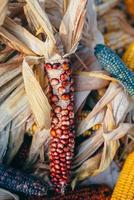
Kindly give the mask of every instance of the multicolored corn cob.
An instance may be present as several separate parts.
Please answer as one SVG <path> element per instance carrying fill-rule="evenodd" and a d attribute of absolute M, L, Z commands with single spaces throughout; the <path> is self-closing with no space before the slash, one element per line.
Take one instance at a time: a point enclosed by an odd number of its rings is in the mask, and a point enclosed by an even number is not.
<path fill-rule="evenodd" d="M 17 170 L 13 168 L 9 168 L 3 165 L 0 165 L 0 187 L 11 191 L 12 192 L 17 193 L 21 193 L 28 196 L 43 196 L 47 195 L 47 193 L 48 189 L 49 189 L 47 184 L 43 182 L 43 183 L 38 179 L 30 175 Z"/>
<path fill-rule="evenodd" d="M 122 58 L 125 63 L 128 67 L 129 69 L 130 67 L 130 70 L 134 71 L 134 42 L 132 42 L 124 54 Z"/>
<path fill-rule="evenodd" d="M 65 193 L 64 192 L 65 188 L 68 184 L 70 180 L 70 176 L 71 162 L 73 156 L 74 146 L 75 129 L 74 122 L 74 91 L 73 82 L 72 75 L 71 77 L 72 72 L 70 64 L 68 60 L 64 60 L 59 63 L 46 63 L 45 66 L 48 75 L 50 88 L 50 98 L 52 109 L 52 122 L 51 127 L 50 156 L 50 163 L 51 179 L 53 183 L 55 186 L 57 192 Z"/>
<path fill-rule="evenodd" d="M 69 192 L 65 195 L 59 196 L 56 196 L 49 199 L 54 200 L 110 200 L 111 196 L 111 190 L 108 186 L 104 185 L 92 185 L 88 188 L 85 188 L 77 190 L 71 191 L 73 192 Z M 47 198 L 36 197 L 38 198 L 32 197 L 34 198 L 30 198 L 27 200 L 47 200 Z"/>
<path fill-rule="evenodd" d="M 120 81 L 123 85 L 126 90 L 127 90 L 130 95 L 134 96 L 134 76 L 133 72 L 131 72 L 119 57 L 119 56 L 114 53 L 111 49 L 106 46 L 102 44 L 98 44 L 95 48 L 95 55 L 97 58 L 102 67 L 107 71 L 114 77 Z"/>
<path fill-rule="evenodd" d="M 133 200 L 134 198 L 134 152 L 130 154 L 127 158 L 123 168 L 117 181 L 116 185 L 114 189 L 114 192 L 113 192 L 111 200 Z"/>

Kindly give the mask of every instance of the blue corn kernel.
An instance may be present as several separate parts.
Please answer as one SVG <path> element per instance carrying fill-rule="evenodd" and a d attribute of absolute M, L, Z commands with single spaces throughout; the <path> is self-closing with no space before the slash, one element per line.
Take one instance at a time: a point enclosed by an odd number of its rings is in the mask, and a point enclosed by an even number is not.
<path fill-rule="evenodd" d="M 95 48 L 95 56 L 97 57 L 98 61 L 104 69 L 110 73 L 111 75 L 112 76 L 121 82 L 121 83 L 131 96 L 134 96 L 134 73 L 128 69 L 124 62 L 123 62 L 117 54 L 108 47 L 102 44 L 97 44 Z"/>
<path fill-rule="evenodd" d="M 0 166 L 0 187 L 12 191 L 10 192 L 25 194 L 23 195 L 30 196 L 46 196 L 48 192 L 48 189 L 50 189 L 46 183 L 41 181 L 35 177 L 33 176 L 20 171 L 13 168 L 8 168 L 7 166 L 1 165 Z"/>

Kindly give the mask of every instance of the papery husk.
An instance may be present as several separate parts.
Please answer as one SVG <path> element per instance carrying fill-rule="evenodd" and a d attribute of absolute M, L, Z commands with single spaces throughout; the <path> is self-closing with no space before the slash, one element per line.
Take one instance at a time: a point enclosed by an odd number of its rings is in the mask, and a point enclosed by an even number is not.
<path fill-rule="evenodd" d="M 100 16 L 106 13 L 111 9 L 117 5 L 118 5 L 119 1 L 120 0 L 110 0 L 105 2 L 104 2 L 101 4 L 96 6 L 96 10 L 98 15 Z"/>
<path fill-rule="evenodd" d="M 102 135 L 103 137 L 103 132 L 102 128 L 100 129 L 99 130 L 95 132 L 95 134 L 80 144 L 76 150 L 77 153 L 74 159 L 73 164 L 73 168 L 75 168 L 79 166 L 90 157 L 95 153 L 97 149 L 99 149 L 103 143 L 103 140 L 104 142 Z"/>
<path fill-rule="evenodd" d="M 17 24 L 12 20 L 10 18 L 6 17 L 6 19 L 3 26 L 4 26 L 5 29 L 14 36 L 20 41 L 29 49 L 33 52 L 30 53 L 29 51 L 30 56 L 31 55 L 35 54 L 40 55 L 44 55 L 44 54 L 46 50 L 44 42 L 43 42 L 29 32 L 23 27 Z M 21 53 L 21 48 L 20 51 Z"/>
<path fill-rule="evenodd" d="M 101 155 L 101 160 L 99 164 L 99 167 L 93 171 L 92 175 L 96 175 L 100 173 L 106 169 L 110 164 L 114 157 L 119 147 L 119 139 L 120 139 L 126 135 L 132 134 L 134 127 L 134 125 L 130 123 L 124 123 L 124 121 L 128 113 L 133 110 L 134 106 L 134 103 L 132 98 L 126 93 L 124 91 L 117 83 L 111 83 L 109 87 L 104 95 L 89 114 L 85 120 L 80 125 L 78 128 L 78 134 L 80 130 L 80 126 L 83 128 L 86 127 L 86 123 L 87 121 L 87 126 L 88 128 L 83 129 L 83 131 L 89 129 L 88 122 L 91 126 L 93 125 L 95 120 L 96 120 L 97 124 L 98 122 L 96 119 L 92 122 L 92 117 L 96 116 L 102 112 L 102 108 L 105 109 L 104 115 L 102 119 L 102 122 L 101 120 L 99 121 L 102 125 L 93 135 L 93 136 L 84 142 L 79 145 L 74 161 L 74 168 L 77 167 L 81 163 L 83 167 L 85 165 L 84 164 L 89 157 L 93 154 L 95 149 L 97 150 L 104 143 L 104 147 L 101 147 L 102 154 Z M 89 172 L 86 174 L 88 175 L 83 178 L 82 179 L 82 174 L 78 173 L 77 175 L 76 173 L 76 177 L 75 184 L 77 180 L 81 181 L 85 179 L 87 177 L 91 175 L 90 173 L 90 169 L 89 167 Z M 100 137 L 97 138 L 98 133 L 100 133 Z M 81 168 L 79 166 L 78 170 Z M 98 163 L 95 164 L 98 166 Z M 98 144 L 98 148 L 93 147 L 97 147 Z M 97 140 L 95 138 L 96 136 Z M 89 154 L 87 153 L 90 152 Z"/>
<path fill-rule="evenodd" d="M 12 91 L 18 87 L 23 81 L 22 77 L 23 76 L 19 75 L 13 79 L 1 87 L 0 88 L 0 103 L 4 101 Z"/>
<path fill-rule="evenodd" d="M 96 44 L 104 43 L 104 40 L 102 35 L 98 29 L 97 26 L 97 18 L 96 13 L 94 8 L 95 8 L 94 2 L 93 0 L 89 0 L 87 4 L 86 18 L 84 23 L 84 27 L 83 29 L 81 41 L 84 45 L 85 46 L 93 48 L 97 45 Z"/>
<path fill-rule="evenodd" d="M 7 14 L 8 4 L 8 0 L 3 0 L 5 1 L 1 0 L 0 1 L 0 27 L 2 25 L 5 19 L 5 17 Z"/>
<path fill-rule="evenodd" d="M 24 86 L 22 83 L 21 85 L 17 87 L 5 101 L 1 104 L 0 109 L 0 131 L 2 131 L 7 125 L 9 123 L 17 116 L 23 112 L 26 108 L 29 109 L 29 106 L 27 98 L 25 93 Z"/>
<path fill-rule="evenodd" d="M 19 67 L 17 62 L 17 64 L 13 63 L 9 64 L 0 64 L 0 87 L 1 87 L 6 84 L 10 81 L 12 80 L 19 75 L 20 75 L 21 71 L 21 67 L 19 64 Z"/>
<path fill-rule="evenodd" d="M 19 196 L 17 196 L 17 195 L 10 192 L 4 189 L 0 188 L 0 200 L 19 200 Z"/>
<path fill-rule="evenodd" d="M 78 43 L 80 40 L 83 27 L 84 23 L 84 20 L 86 12 L 86 6 L 87 0 L 81 0 L 75 1 L 71 0 L 69 4 L 68 8 L 63 18 L 61 23 L 59 32 L 61 39 L 62 42 L 65 50 L 65 53 L 68 55 L 73 53 L 76 51 L 78 44 Z M 71 12 L 71 17 L 70 15 Z M 71 30 L 70 28 L 71 26 Z"/>
<path fill-rule="evenodd" d="M 36 162 L 39 157 L 40 153 L 40 150 L 42 146 L 47 146 L 49 142 L 50 138 L 50 130 L 43 129 L 42 131 L 39 131 L 34 134 L 33 137 L 31 146 L 28 158 L 25 165 L 25 168 L 29 168 L 31 166 Z"/>
<path fill-rule="evenodd" d="M 75 189 L 75 187 L 77 183 L 78 182 L 82 181 L 93 174 L 94 173 L 94 169 L 95 171 L 99 166 L 99 165 L 101 158 L 101 153 L 98 153 L 98 154 L 92 157 L 85 162 L 84 163 L 79 169 L 75 171 L 75 178 L 72 180 L 71 185 L 72 189 Z"/>
<path fill-rule="evenodd" d="M 108 89 L 104 95 L 96 105 L 92 111 L 84 120 L 82 120 L 78 127 L 77 132 L 78 135 L 83 133 L 85 131 L 92 127 L 92 124 L 89 123 L 90 120 L 93 120 L 93 123 L 96 119 L 97 121 L 95 122 L 99 123 L 98 122 L 97 116 L 99 112 L 102 112 L 102 109 L 117 95 L 120 90 L 121 92 L 121 87 L 117 84 L 111 83 Z M 100 116 L 99 118 L 101 119 Z M 95 125 L 94 122 L 93 124 Z"/>
<path fill-rule="evenodd" d="M 31 108 L 36 120 L 39 127 L 41 129 L 45 128 L 48 129 L 50 128 L 51 121 L 50 119 L 51 107 L 46 96 L 43 91 L 40 85 L 36 79 L 32 70 L 29 65 L 29 62 L 37 62 L 39 61 L 38 58 L 26 58 L 28 59 L 24 59 L 23 64 L 23 76 L 25 87 L 25 88 L 27 95 Z"/>
<path fill-rule="evenodd" d="M 52 27 L 47 15 L 46 15 L 45 11 L 43 11 L 37 0 L 26 0 L 26 1 L 29 6 L 29 7 L 33 13 L 35 17 L 36 17 L 38 22 L 43 29 L 43 30 L 46 34 L 53 44 L 54 46 L 56 42 L 56 41 L 54 36 Z"/>
<path fill-rule="evenodd" d="M 26 133 L 26 122 L 29 117 L 31 114 L 31 110 L 26 108 L 23 112 L 22 112 L 14 119 L 13 119 L 11 123 L 10 134 L 8 145 L 7 151 L 6 154 L 6 159 L 5 163 L 7 164 L 11 163 L 11 162 L 18 151 L 23 142 L 25 131 Z"/>
<path fill-rule="evenodd" d="M 50 0 L 45 0 L 44 4 L 45 10 L 49 18 L 49 19 L 54 27 L 55 27 L 58 31 L 63 17 L 67 9 L 68 5 L 68 4 L 67 0 L 66 1 L 64 0 L 54 0 L 48 1 Z"/>
<path fill-rule="evenodd" d="M 31 55 L 35 55 L 34 54 L 30 49 L 25 46 L 27 45 L 25 45 L 18 39 L 13 35 L 6 30 L 5 28 L 1 27 L 0 28 L 0 35 L 2 38 L 2 39 L 6 45 L 16 50 L 25 54 Z"/>
<path fill-rule="evenodd" d="M 10 122 L 4 129 L 5 130 L 0 131 L 0 163 L 2 163 L 7 150 L 8 143 L 9 141 L 9 137 L 11 124 Z"/>

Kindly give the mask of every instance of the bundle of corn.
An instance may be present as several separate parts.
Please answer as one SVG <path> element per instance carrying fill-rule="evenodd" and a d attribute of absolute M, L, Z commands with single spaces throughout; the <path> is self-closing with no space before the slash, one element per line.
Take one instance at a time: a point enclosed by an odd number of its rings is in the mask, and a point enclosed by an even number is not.
<path fill-rule="evenodd" d="M 134 160 L 134 153 L 132 152 L 133 153 L 129 154 L 126 160 L 124 165 L 117 182 L 113 192 L 111 200 L 121 200 L 128 199 L 132 200 L 134 199 L 133 188 L 134 181 L 133 174 L 134 168 L 133 170 Z"/>
<path fill-rule="evenodd" d="M 73 188 L 91 175 L 96 175 L 105 170 L 111 163 L 119 147 L 119 139 L 131 133 L 133 126 L 131 122 L 126 121 L 126 117 L 133 109 L 133 102 L 124 91 L 122 87 L 117 83 L 117 79 L 110 77 L 102 68 L 93 54 L 94 48 L 97 43 L 103 43 L 103 38 L 97 28 L 96 16 L 93 5 L 93 0 L 61 1 L 47 1 L 27 0 L 21 4 L 25 11 L 18 15 L 13 16 L 11 11 L 9 16 L 8 18 L 3 9 L 2 16 L 6 18 L 1 23 L 0 32 L 0 36 L 3 46 L 10 47 L 10 51 L 17 51 L 17 55 L 13 55 L 11 64 L 8 59 L 3 61 L 0 73 L 2 92 L 7 88 L 7 92 L 5 93 L 0 105 L 0 124 L 0 144 L 5 144 L 2 145 L 1 162 L 5 156 L 6 160 L 6 164 L 10 164 L 16 154 L 22 143 L 24 138 L 24 133 L 29 130 L 34 132 L 31 147 L 26 161 L 24 164 L 24 169 L 29 168 L 36 172 L 43 180 L 47 180 L 47 184 L 51 183 L 53 187 L 57 192 L 64 193 L 69 185 Z M 83 118 L 78 124 L 74 122 L 82 111 L 92 90 L 104 89 L 107 85 L 108 87 L 103 94 L 104 95 L 99 97 L 84 120 Z M 10 84 L 18 78 L 18 74 L 22 80 L 20 84 L 10 89 Z M 87 130 L 91 130 L 91 134 L 78 143 L 76 142 Z M 15 20 L 16 16 L 20 19 L 20 26 Z M 17 10 L 18 6 L 16 3 L 14 10 Z M 19 64 L 15 63 L 19 56 Z M 7 9 L 4 2 L 2 5 Z M 11 3 L 9 7 L 9 12 L 11 9 Z M 36 126 L 35 131 L 31 129 Z M 9 76 L 7 73 L 9 69 Z M 14 68 L 9 67 L 14 66 Z"/>
<path fill-rule="evenodd" d="M 124 54 L 122 58 L 126 65 L 133 71 L 134 71 L 134 65 L 133 61 L 134 51 L 134 42 L 132 42 Z"/>

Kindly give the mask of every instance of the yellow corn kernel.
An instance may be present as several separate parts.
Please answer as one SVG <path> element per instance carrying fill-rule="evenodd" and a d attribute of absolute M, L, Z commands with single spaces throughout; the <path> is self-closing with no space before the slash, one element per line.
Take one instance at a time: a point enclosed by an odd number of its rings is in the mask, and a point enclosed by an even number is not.
<path fill-rule="evenodd" d="M 29 130 L 29 133 L 32 135 L 34 135 L 35 131 L 36 133 L 38 128 L 36 123 L 35 122 Z"/>
<path fill-rule="evenodd" d="M 133 71 L 134 71 L 134 42 L 132 42 L 130 46 L 128 48 L 124 54 L 122 58 L 126 65 Z"/>
<path fill-rule="evenodd" d="M 89 130 L 88 130 L 84 132 L 83 135 L 83 136 L 87 136 L 91 135 L 91 131 Z"/>
<path fill-rule="evenodd" d="M 128 155 L 130 156 L 128 156 L 121 172 L 116 185 L 114 189 L 114 190 L 111 200 L 134 200 L 134 152 L 130 154 Z"/>

